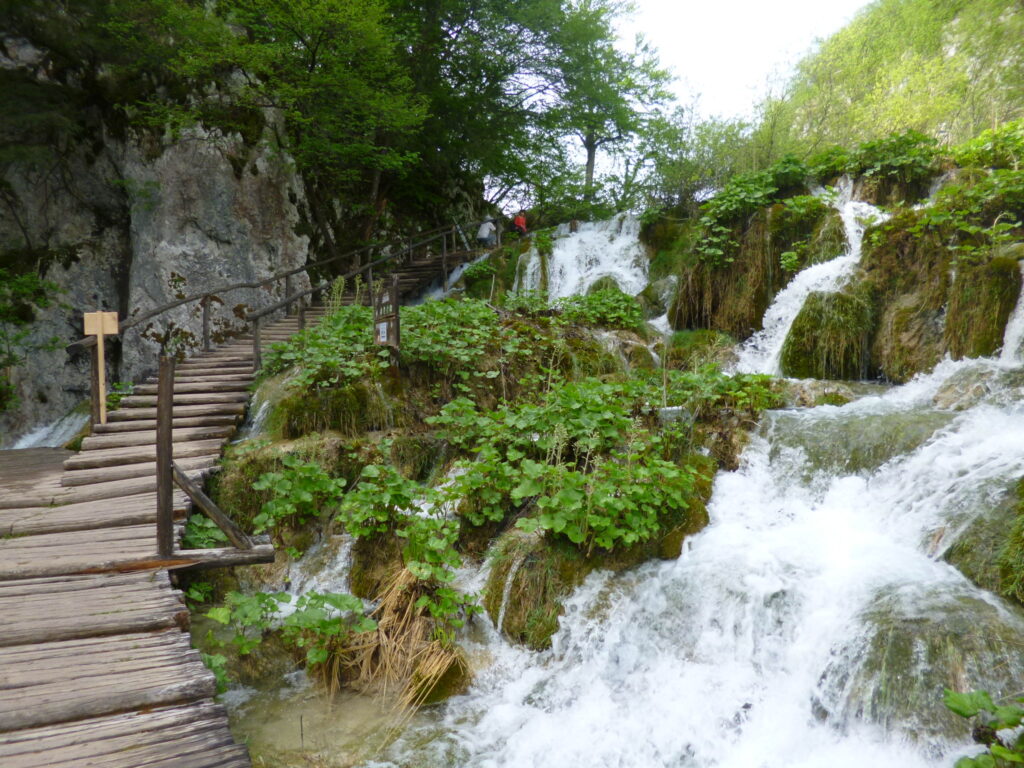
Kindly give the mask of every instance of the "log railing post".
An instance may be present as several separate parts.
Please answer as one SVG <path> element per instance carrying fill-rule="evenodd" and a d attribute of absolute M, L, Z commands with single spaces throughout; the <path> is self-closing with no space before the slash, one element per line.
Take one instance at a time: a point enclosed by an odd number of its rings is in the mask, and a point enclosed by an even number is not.
<path fill-rule="evenodd" d="M 91 365 L 90 377 L 91 397 L 91 409 L 90 414 L 92 428 L 101 423 L 100 386 L 100 366 L 104 363 L 99 358 L 100 350 L 98 345 L 94 345 L 91 349 L 90 357 Z"/>
<path fill-rule="evenodd" d="M 284 279 L 285 283 L 285 299 L 289 298 L 291 295 L 291 285 L 292 287 L 291 275 L 286 275 Z M 286 316 L 290 315 L 292 306 L 290 300 L 285 307 L 285 312 Z"/>
<path fill-rule="evenodd" d="M 258 372 L 261 366 L 261 322 L 262 318 L 258 317 L 253 320 L 253 368 L 254 372 Z"/>
<path fill-rule="evenodd" d="M 305 329 L 305 308 L 306 310 L 305 302 L 300 300 L 297 310 L 298 324 L 298 330 L 301 331 Z"/>
<path fill-rule="evenodd" d="M 211 351 L 210 316 L 210 295 L 206 295 L 201 298 L 202 316 L 203 351 Z"/>
<path fill-rule="evenodd" d="M 174 376 L 175 360 L 173 356 L 163 355 L 160 359 L 158 381 L 157 409 L 156 462 L 157 529 L 157 552 L 160 557 L 170 557 L 173 553 L 174 541 L 173 518 L 173 478 L 172 469 Z"/>

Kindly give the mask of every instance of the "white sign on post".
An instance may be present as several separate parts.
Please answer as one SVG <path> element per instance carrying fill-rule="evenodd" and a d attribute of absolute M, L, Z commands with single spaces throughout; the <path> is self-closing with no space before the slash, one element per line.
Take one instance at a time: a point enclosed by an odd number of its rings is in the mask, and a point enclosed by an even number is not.
<path fill-rule="evenodd" d="M 100 424 L 106 424 L 106 386 L 104 340 L 106 335 L 115 335 L 119 333 L 118 316 L 116 312 L 89 312 L 83 314 L 84 328 L 84 335 L 89 336 L 96 336 L 97 348 L 98 376 L 98 390 L 96 395 L 99 399 L 100 419 Z"/>

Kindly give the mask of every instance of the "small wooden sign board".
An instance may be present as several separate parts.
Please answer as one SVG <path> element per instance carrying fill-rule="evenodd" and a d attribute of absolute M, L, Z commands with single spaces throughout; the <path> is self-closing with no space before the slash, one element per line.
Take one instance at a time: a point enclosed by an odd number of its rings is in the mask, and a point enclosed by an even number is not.
<path fill-rule="evenodd" d="M 100 421 L 101 425 L 106 423 L 106 385 L 104 339 L 106 335 L 117 335 L 119 331 L 118 316 L 116 312 L 101 312 L 88 312 L 83 315 L 83 328 L 85 336 L 96 336 L 97 347 L 96 352 L 97 378 L 96 391 L 93 395 L 98 398 Z"/>
<path fill-rule="evenodd" d="M 375 293 L 373 302 L 374 316 L 374 342 L 379 345 L 386 346 L 398 350 L 400 345 L 400 324 L 398 286 L 398 276 L 393 274 L 390 284 L 385 284 Z"/>

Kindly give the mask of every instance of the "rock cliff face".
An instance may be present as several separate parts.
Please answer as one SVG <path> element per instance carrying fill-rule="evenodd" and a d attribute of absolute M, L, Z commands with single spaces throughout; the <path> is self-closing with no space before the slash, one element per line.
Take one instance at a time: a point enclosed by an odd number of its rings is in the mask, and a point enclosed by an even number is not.
<path fill-rule="evenodd" d="M 22 435 L 67 413 L 88 396 L 88 357 L 65 353 L 64 346 L 81 337 L 83 311 L 114 310 L 123 318 L 140 314 L 175 299 L 239 282 L 253 282 L 306 263 L 309 240 L 296 232 L 303 189 L 287 158 L 261 145 L 247 146 L 242 139 L 195 132 L 173 142 L 129 134 L 113 135 L 102 115 L 85 115 L 86 135 L 62 148 L 53 163 L 27 162 L 8 164 L 0 182 L 5 193 L 0 212 L 0 266 L 38 270 L 61 289 L 52 307 L 38 311 L 27 342 L 38 349 L 11 373 L 20 403 L 0 416 L 0 447 L 8 447 Z M 107 360 L 109 381 L 135 381 L 153 369 L 161 343 L 173 332 L 185 346 L 201 344 L 201 308 L 190 303 L 131 329 L 111 350 Z M 222 292 L 212 304 L 214 338 L 243 328 L 240 318 L 247 307 L 262 307 L 283 296 L 283 280 L 270 287 Z M 22 42 L 4 40 L 0 66 L 24 68 L 45 79 L 39 52 Z"/>

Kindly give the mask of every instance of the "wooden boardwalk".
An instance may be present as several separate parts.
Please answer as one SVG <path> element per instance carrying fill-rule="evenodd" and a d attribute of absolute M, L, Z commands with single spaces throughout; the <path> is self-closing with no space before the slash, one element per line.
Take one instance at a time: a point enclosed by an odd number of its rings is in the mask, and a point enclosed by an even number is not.
<path fill-rule="evenodd" d="M 50 448 L 0 452 L 0 765 L 4 768 L 50 768 L 57 766 L 204 768 L 250 766 L 248 752 L 231 738 L 225 710 L 213 701 L 216 682 L 190 645 L 188 612 L 180 592 L 172 587 L 165 562 L 156 555 L 155 432 L 155 382 L 138 385 L 84 441 L 80 453 Z M 223 447 L 243 418 L 253 377 L 251 340 L 242 339 L 177 365 L 173 417 L 174 459 L 191 478 L 200 479 L 215 468 Z M 294 317 L 267 326 L 260 341 L 265 346 L 290 337 L 298 328 Z M 174 491 L 175 518 L 182 522 L 191 504 L 185 493 Z M 306 320 L 314 323 L 319 313 L 311 309 Z"/>
<path fill-rule="evenodd" d="M 247 750 L 233 741 L 224 708 L 214 702 L 215 680 L 189 642 L 189 615 L 181 593 L 172 586 L 167 569 L 189 564 L 190 560 L 167 561 L 156 554 L 156 381 L 140 383 L 84 441 L 78 454 L 51 448 L 0 452 L 0 768 L 246 768 L 251 765 Z M 232 437 L 245 412 L 253 376 L 253 337 L 246 337 L 178 364 L 174 375 L 173 454 L 175 463 L 194 481 L 215 469 L 225 442 Z M 411 261 L 397 269 L 403 299 L 438 279 L 442 263 L 451 269 L 476 255 L 469 251 Z M 260 337 L 261 350 L 291 337 L 299 328 L 293 316 L 263 327 Z M 183 492 L 173 491 L 177 539 L 191 502 Z M 310 309 L 305 322 L 314 324 L 323 311 Z M 272 557 L 270 545 L 258 545 L 259 557 Z M 193 557 L 176 547 L 176 557 Z"/>

